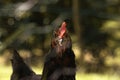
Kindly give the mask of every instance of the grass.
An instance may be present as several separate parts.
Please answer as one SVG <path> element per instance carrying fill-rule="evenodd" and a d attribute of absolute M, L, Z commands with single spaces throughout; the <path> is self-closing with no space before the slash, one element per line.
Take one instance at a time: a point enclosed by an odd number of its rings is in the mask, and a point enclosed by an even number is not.
<path fill-rule="evenodd" d="M 81 74 L 78 73 L 76 77 L 76 80 L 120 80 L 120 77 L 119 77 L 116 75 L 102 74 L 95 74 L 93 73 L 89 74 L 85 74 L 79 73 Z"/>
<path fill-rule="evenodd" d="M 12 72 L 12 68 L 10 66 L 6 66 L 0 65 L 0 80 L 10 80 L 10 75 Z"/>
<path fill-rule="evenodd" d="M 10 80 L 10 76 L 12 73 L 12 67 L 11 66 L 7 66 L 3 65 L 0 64 L 0 80 Z M 36 67 L 32 67 L 32 71 L 33 70 L 38 74 L 42 73 L 42 69 L 40 69 Z"/>
<path fill-rule="evenodd" d="M 76 79 L 77 80 L 120 80 L 120 77 L 115 74 L 94 74 L 96 73 L 86 74 L 77 72 Z M 5 66 L 0 64 L 0 80 L 10 80 L 10 76 L 12 72 L 12 70 L 11 66 Z M 42 71 L 43 70 L 35 67 L 32 67 L 33 70 L 38 74 L 40 74 Z"/>

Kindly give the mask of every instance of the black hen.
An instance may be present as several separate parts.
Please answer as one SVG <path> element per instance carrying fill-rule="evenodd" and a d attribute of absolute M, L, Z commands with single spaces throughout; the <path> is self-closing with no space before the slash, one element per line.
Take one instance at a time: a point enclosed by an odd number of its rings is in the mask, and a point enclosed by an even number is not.
<path fill-rule="evenodd" d="M 29 66 L 25 64 L 25 63 L 16 50 L 14 50 L 12 59 L 11 60 L 13 71 L 13 72 L 11 76 L 11 80 L 41 80 L 41 76 L 40 75 L 36 75 L 35 72 L 32 71 Z"/>
<path fill-rule="evenodd" d="M 51 47 L 49 52 L 46 57 L 45 61 L 42 75 L 42 79 L 40 80 L 75 80 L 76 70 L 75 57 L 74 53 L 72 49 L 72 44 L 70 36 L 69 36 L 67 31 L 66 29 L 67 23 L 65 22 L 63 22 L 60 28 L 59 28 L 54 31 L 51 43 Z"/>

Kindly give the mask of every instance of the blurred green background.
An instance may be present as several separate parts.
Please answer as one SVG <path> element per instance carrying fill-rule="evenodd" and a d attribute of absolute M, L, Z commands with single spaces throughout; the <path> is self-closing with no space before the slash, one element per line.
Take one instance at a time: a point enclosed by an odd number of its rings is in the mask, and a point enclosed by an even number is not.
<path fill-rule="evenodd" d="M 0 80 L 9 80 L 11 75 L 12 71 L 10 60 L 12 53 L 11 54 L 11 49 L 17 49 L 20 54 L 28 65 L 30 65 L 33 70 L 37 73 L 40 74 L 42 71 L 45 54 L 49 51 L 51 38 L 53 30 L 60 25 L 63 20 L 68 19 L 68 30 L 71 36 L 73 44 L 73 49 L 75 53 L 76 57 L 77 70 L 76 79 L 79 80 L 120 80 L 120 25 L 120 0 L 1 0 L 0 3 Z"/>

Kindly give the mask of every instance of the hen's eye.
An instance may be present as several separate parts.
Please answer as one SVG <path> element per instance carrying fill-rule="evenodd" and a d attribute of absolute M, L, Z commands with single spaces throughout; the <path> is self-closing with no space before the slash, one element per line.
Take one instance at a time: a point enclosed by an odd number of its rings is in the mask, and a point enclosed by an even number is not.
<path fill-rule="evenodd" d="M 57 34 L 54 34 L 54 37 L 57 37 Z"/>
<path fill-rule="evenodd" d="M 56 32 L 54 32 L 54 37 L 57 37 L 58 35 L 58 33 Z"/>

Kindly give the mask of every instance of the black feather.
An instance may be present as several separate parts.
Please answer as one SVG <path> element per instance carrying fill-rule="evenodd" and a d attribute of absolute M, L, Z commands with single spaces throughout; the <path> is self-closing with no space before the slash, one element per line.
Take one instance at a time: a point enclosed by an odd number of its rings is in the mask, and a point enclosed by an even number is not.
<path fill-rule="evenodd" d="M 26 63 L 25 65 L 25 63 L 19 54 L 15 49 L 13 52 L 13 56 L 11 60 L 13 71 L 12 75 L 11 76 L 11 80 L 40 80 L 41 78 L 41 76 L 36 75 L 35 72 L 34 73 Z"/>

